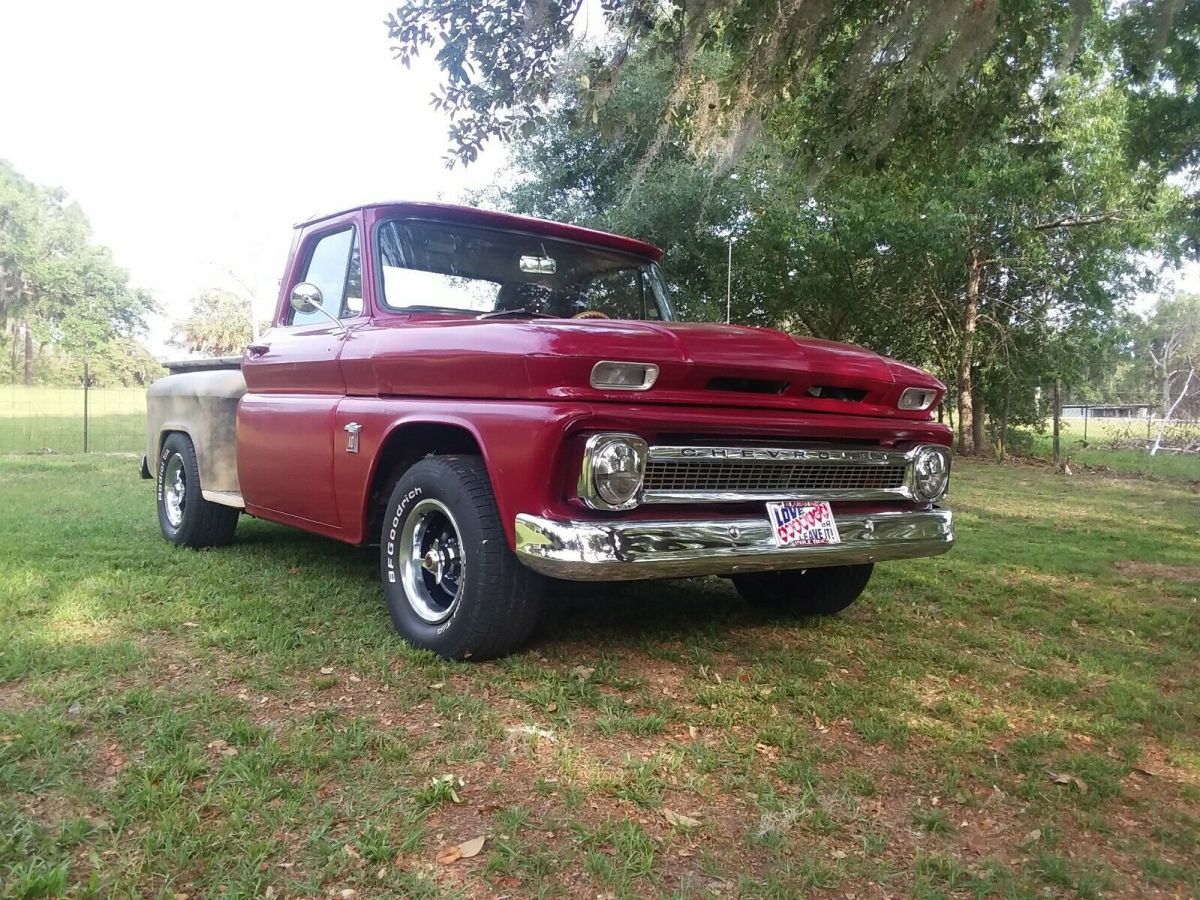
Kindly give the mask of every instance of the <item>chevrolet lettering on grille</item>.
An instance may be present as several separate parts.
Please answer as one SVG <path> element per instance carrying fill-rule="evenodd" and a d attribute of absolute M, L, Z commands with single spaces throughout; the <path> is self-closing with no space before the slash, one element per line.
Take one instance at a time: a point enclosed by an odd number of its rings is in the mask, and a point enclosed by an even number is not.
<path fill-rule="evenodd" d="M 844 450 L 780 448 L 724 447 L 689 447 L 671 448 L 657 447 L 652 449 L 652 457 L 664 458 L 665 451 L 676 451 L 681 458 L 696 459 L 798 460 L 861 461 L 887 461 L 892 454 L 884 451 L 864 450 Z"/>

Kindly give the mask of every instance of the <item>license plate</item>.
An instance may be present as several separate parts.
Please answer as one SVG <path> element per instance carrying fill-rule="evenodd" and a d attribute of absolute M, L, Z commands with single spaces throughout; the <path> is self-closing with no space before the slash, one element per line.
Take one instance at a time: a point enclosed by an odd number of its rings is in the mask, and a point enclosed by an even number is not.
<path fill-rule="evenodd" d="M 829 502 L 771 502 L 766 504 L 775 542 L 778 547 L 790 547 L 838 544 L 841 540 Z"/>

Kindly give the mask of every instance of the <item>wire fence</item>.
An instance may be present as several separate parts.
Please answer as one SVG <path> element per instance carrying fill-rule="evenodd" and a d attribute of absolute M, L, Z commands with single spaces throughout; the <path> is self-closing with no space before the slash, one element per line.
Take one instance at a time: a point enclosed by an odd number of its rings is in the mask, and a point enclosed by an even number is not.
<path fill-rule="evenodd" d="M 0 453 L 66 454 L 90 452 L 142 452 L 145 444 L 146 388 L 49 387 L 41 386 L 0 385 Z"/>
<path fill-rule="evenodd" d="M 1063 436 L 1112 449 L 1148 449 L 1158 437 L 1161 427 L 1162 433 L 1160 452 L 1200 453 L 1200 420 L 1186 419 L 1172 419 L 1164 425 L 1160 417 L 1151 413 L 1139 416 L 1078 416 L 1066 415 L 1062 416 Z"/>
<path fill-rule="evenodd" d="M 68 454 L 90 452 L 143 452 L 145 443 L 146 390 L 141 387 L 96 388 L 0 385 L 0 453 Z M 1152 414 L 1136 416 L 1098 416 L 1090 409 L 1087 416 L 1063 412 L 1063 441 L 1083 442 L 1098 449 L 1146 451 L 1157 437 L 1161 419 Z M 1200 420 L 1174 420 L 1165 429 L 1160 453 L 1200 454 Z"/>

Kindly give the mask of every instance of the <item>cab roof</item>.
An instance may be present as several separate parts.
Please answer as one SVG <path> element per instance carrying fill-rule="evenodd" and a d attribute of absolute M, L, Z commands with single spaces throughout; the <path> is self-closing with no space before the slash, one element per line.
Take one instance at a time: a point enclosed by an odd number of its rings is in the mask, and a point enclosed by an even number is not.
<path fill-rule="evenodd" d="M 296 228 L 306 228 L 335 217 L 358 211 L 371 211 L 384 215 L 409 216 L 440 221 L 540 234 L 560 239 L 595 245 L 659 261 L 664 252 L 655 245 L 629 237 L 549 220 L 459 205 L 429 202 L 395 201 L 352 206 L 297 223 Z"/>

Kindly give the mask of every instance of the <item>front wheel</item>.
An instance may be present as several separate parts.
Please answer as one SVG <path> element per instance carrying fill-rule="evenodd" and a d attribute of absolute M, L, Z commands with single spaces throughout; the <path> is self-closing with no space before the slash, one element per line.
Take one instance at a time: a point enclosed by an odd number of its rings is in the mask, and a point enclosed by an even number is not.
<path fill-rule="evenodd" d="M 481 459 L 473 456 L 436 456 L 417 462 L 398 480 L 386 507 L 380 544 L 382 584 L 395 629 L 411 643 L 448 659 L 490 659 L 518 650 L 535 628 L 542 606 L 544 580 L 519 562 L 510 548 L 500 520 L 488 475 Z"/>
<path fill-rule="evenodd" d="M 786 612 L 798 615 L 829 615 L 838 613 L 852 604 L 865 590 L 873 570 L 873 564 L 827 567 L 732 576 L 732 581 L 739 594 L 749 603 L 778 612 Z"/>
<path fill-rule="evenodd" d="M 206 501 L 202 496 L 196 452 L 189 437 L 181 433 L 172 433 L 164 440 L 158 461 L 156 485 L 158 515 L 161 531 L 165 539 L 174 544 L 195 548 L 224 545 L 231 541 L 238 522 L 239 513 L 238 509 Z"/>

